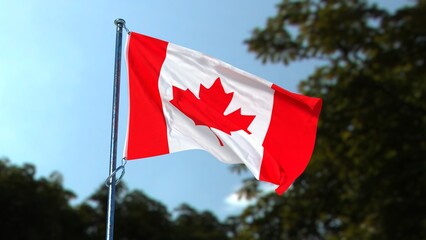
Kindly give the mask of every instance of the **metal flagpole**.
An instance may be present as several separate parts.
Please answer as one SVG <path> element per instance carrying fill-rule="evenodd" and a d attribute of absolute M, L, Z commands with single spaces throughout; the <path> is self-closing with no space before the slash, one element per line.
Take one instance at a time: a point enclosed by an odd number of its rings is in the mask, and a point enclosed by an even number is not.
<path fill-rule="evenodd" d="M 109 172 L 110 174 L 107 180 L 108 192 L 107 214 L 106 235 L 106 240 L 113 240 L 114 221 L 115 203 L 116 177 L 115 178 L 116 170 L 116 164 L 118 129 L 119 106 L 120 86 L 121 63 L 122 47 L 122 32 L 125 22 L 123 19 L 117 18 L 114 22 L 116 26 L 116 39 L 115 54 L 114 77 L 114 87 L 113 94 L 112 115 L 111 134 L 110 157 L 110 163 Z"/>

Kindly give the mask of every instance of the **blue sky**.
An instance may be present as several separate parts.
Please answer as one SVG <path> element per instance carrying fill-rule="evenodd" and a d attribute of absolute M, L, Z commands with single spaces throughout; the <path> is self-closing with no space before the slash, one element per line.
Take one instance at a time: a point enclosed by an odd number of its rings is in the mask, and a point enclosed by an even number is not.
<path fill-rule="evenodd" d="M 63 174 L 65 187 L 74 191 L 78 197 L 77 202 L 83 201 L 103 183 L 108 174 L 115 35 L 114 18 L 124 18 L 130 30 L 152 36 L 206 53 L 277 84 L 291 91 L 297 91 L 297 83 L 315 68 L 314 62 L 295 63 L 288 67 L 281 65 L 263 65 L 249 52 L 243 43 L 254 27 L 263 25 L 267 17 L 274 15 L 277 0 L 250 1 L 234 0 L 199 1 L 193 0 L 181 1 L 90 1 L 74 0 L 8 1 L 0 0 L 0 21 L 2 25 L 0 36 L 0 138 L 0 157 L 8 157 L 14 164 L 31 163 L 37 166 L 37 176 L 47 176 L 55 170 Z M 200 210 L 211 210 L 221 218 L 238 212 L 245 203 L 237 203 L 232 194 L 240 185 L 243 177 L 229 172 L 229 166 L 216 160 L 207 153 L 200 151 L 188 151 L 164 156 L 128 162 L 124 179 L 131 189 L 139 189 L 165 204 L 170 210 L 182 203 L 188 203 Z M 127 76 L 123 54 L 118 156 L 122 155 L 127 119 Z M 396 0 L 376 1 L 392 9 L 408 1 Z"/>

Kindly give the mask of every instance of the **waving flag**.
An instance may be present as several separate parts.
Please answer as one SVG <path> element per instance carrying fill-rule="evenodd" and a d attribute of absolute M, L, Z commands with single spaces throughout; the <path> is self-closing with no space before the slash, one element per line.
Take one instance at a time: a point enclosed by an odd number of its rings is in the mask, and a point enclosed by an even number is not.
<path fill-rule="evenodd" d="M 202 149 L 210 153 L 224 163 L 243 163 L 257 179 L 279 185 L 277 193 L 282 194 L 305 169 L 310 159 L 314 148 L 318 118 L 321 108 L 321 99 L 309 97 L 289 92 L 278 86 L 207 55 L 164 41 L 132 32 L 128 39 L 127 56 L 130 104 L 128 128 L 125 150 L 125 159 L 130 160 L 149 157 L 192 149 Z"/>

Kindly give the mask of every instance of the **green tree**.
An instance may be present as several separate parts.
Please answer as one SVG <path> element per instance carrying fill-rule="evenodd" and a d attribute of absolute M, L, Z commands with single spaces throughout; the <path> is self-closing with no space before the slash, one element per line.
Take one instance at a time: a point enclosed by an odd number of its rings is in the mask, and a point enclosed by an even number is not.
<path fill-rule="evenodd" d="M 150 239 L 154 240 L 167 239 L 171 239 L 173 230 L 169 212 L 163 204 L 148 197 L 143 192 L 136 190 L 125 195 L 124 199 L 118 204 L 117 208 L 116 229 L 118 238 L 123 240 Z"/>
<path fill-rule="evenodd" d="M 212 213 L 208 211 L 204 211 L 200 213 L 190 206 L 186 204 L 183 204 L 174 210 L 177 211 L 178 215 L 174 222 L 175 226 L 175 238 L 172 239 L 181 240 L 208 240 L 212 239 L 219 240 L 224 240 L 228 239 L 227 234 L 227 229 L 226 225 L 220 222 Z"/>
<path fill-rule="evenodd" d="M 152 199 L 139 190 L 129 191 L 123 182 L 116 187 L 116 205 L 114 221 L 114 236 L 119 239 L 127 240 L 138 239 L 172 239 L 173 228 L 169 213 L 164 205 L 157 201 Z M 79 207 L 81 215 L 85 221 L 86 232 L 90 237 L 90 239 L 101 239 L 105 238 L 106 229 L 105 228 L 108 190 L 103 184 L 92 196 Z"/>
<path fill-rule="evenodd" d="M 366 1 L 358 0 L 311 0 L 299 1 L 283 0 L 278 6 L 278 14 L 268 19 L 265 27 L 255 29 L 251 38 L 246 41 L 250 51 L 254 52 L 264 62 L 289 64 L 296 61 L 315 60 L 319 65 L 314 72 L 301 82 L 300 89 L 305 94 L 323 98 L 323 104 L 318 131 L 315 153 L 305 173 L 294 183 L 294 187 L 281 197 L 270 195 L 262 197 L 255 206 L 247 208 L 237 221 L 233 220 L 237 239 L 426 239 L 426 173 L 426 76 L 426 1 L 418 0 L 392 13 Z M 253 193 L 253 188 L 247 188 Z"/>
<path fill-rule="evenodd" d="M 32 239 L 36 240 L 77 239 L 85 239 L 84 225 L 80 219 L 79 214 L 70 206 L 69 202 L 75 195 L 70 191 L 63 188 L 62 183 L 62 176 L 58 173 L 54 173 L 48 178 L 43 178 L 35 179 L 36 168 L 32 165 L 26 164 L 21 167 L 13 165 L 6 159 L 0 159 L 0 239 Z"/>
<path fill-rule="evenodd" d="M 63 239 L 75 239 L 86 240 L 104 239 L 106 231 L 106 218 L 108 189 L 103 185 L 83 203 L 73 207 L 69 202 L 75 195 L 70 191 L 63 188 L 62 183 L 62 175 L 56 172 L 52 173 L 48 178 L 35 179 L 35 166 L 26 163 L 21 167 L 13 165 L 6 159 L 0 159 L 0 217 L 0 239 L 32 239 L 36 240 Z M 116 203 L 114 231 L 115 238 L 125 240 L 145 239 L 197 240 L 213 239 L 217 240 L 228 239 L 226 225 L 222 223 L 209 211 L 199 212 L 187 204 L 183 204 L 176 210 L 178 214 L 175 220 L 171 219 L 171 215 L 163 204 L 151 198 L 139 190 L 130 191 L 123 182 L 117 185 L 115 199 Z"/>

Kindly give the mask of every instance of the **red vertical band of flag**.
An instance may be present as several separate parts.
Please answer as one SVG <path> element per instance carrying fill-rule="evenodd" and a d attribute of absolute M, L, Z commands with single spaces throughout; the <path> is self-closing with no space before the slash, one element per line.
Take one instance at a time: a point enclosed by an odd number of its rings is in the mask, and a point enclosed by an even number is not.
<path fill-rule="evenodd" d="M 275 190 L 279 194 L 283 194 L 294 181 L 305 169 L 308 164 L 314 148 L 315 142 L 318 118 L 321 110 L 322 100 L 317 98 L 310 98 L 287 91 L 276 85 L 271 86 L 275 90 L 274 97 L 274 101 L 271 120 L 263 145 L 264 151 L 260 173 L 259 180 L 268 181 L 280 186 Z"/>
<path fill-rule="evenodd" d="M 148 157 L 165 154 L 169 153 L 166 122 L 162 110 L 162 103 L 158 87 L 158 81 L 162 65 L 166 57 L 167 47 L 168 43 L 157 39 L 142 35 L 136 37 L 130 37 L 128 45 L 127 56 L 128 62 L 132 62 L 132 64 L 128 64 L 130 105 L 129 110 L 129 125 L 128 129 L 132 129 L 128 133 L 126 159 L 130 160 L 132 159 Z"/>

